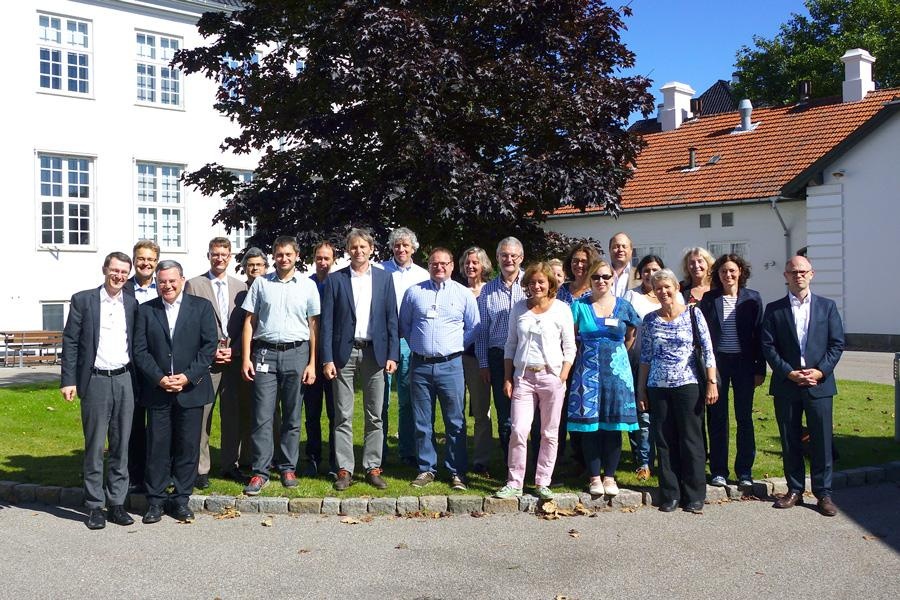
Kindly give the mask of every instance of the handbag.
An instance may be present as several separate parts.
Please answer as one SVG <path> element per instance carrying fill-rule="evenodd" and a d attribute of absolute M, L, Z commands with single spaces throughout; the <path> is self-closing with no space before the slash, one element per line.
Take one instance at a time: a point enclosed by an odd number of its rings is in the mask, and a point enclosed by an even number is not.
<path fill-rule="evenodd" d="M 694 305 L 689 309 L 693 336 L 693 353 L 695 364 L 698 370 L 698 380 L 705 385 L 708 381 L 707 374 L 707 369 L 700 338 L 699 330 L 695 311 L 698 310 Z"/>

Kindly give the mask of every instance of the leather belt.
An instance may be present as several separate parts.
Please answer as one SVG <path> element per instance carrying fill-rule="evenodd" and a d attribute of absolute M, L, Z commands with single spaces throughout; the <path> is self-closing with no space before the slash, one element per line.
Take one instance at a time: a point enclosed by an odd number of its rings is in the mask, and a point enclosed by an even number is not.
<path fill-rule="evenodd" d="M 420 362 L 426 364 L 432 364 L 448 362 L 460 356 L 464 353 L 460 351 L 444 356 L 427 357 L 423 355 L 413 352 L 412 355 Z"/>
<path fill-rule="evenodd" d="M 547 371 L 547 365 L 529 365 L 524 368 L 525 372 L 526 371 L 537 373 L 539 372 L 543 372 Z"/>
<path fill-rule="evenodd" d="M 127 365 L 116 369 L 108 370 L 100 369 L 92 367 L 91 371 L 93 375 L 98 375 L 108 377 L 112 377 L 126 373 L 129 369 L 129 365 Z"/>
<path fill-rule="evenodd" d="M 306 340 L 281 343 L 272 343 L 261 340 L 257 340 L 253 343 L 258 347 L 265 348 L 270 350 L 281 351 L 292 349 L 299 347 L 306 343 Z"/>
<path fill-rule="evenodd" d="M 358 339 L 354 339 L 351 346 L 355 349 L 362 349 L 372 346 L 372 340 Z"/>

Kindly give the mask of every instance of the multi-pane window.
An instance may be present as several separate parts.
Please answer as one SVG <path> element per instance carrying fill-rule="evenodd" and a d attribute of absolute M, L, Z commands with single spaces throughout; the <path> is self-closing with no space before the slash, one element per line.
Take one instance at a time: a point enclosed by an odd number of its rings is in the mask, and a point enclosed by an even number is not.
<path fill-rule="evenodd" d="M 64 322 L 65 302 L 56 302 L 48 301 L 41 303 L 42 313 L 42 329 L 49 331 L 62 331 L 64 328 Z"/>
<path fill-rule="evenodd" d="M 227 235 L 231 242 L 235 252 L 242 250 L 247 246 L 247 242 L 255 233 L 255 222 L 252 218 L 244 223 L 244 227 L 237 229 L 233 229 Z M 253 171 L 232 171 L 232 173 L 238 180 L 238 186 L 246 185 L 253 180 Z"/>
<path fill-rule="evenodd" d="M 90 23 L 86 21 L 52 15 L 38 14 L 39 78 L 39 87 L 46 90 L 88 95 L 91 90 L 90 81 L 92 54 Z"/>
<path fill-rule="evenodd" d="M 175 52 L 181 47 L 180 39 L 176 38 L 141 32 L 136 32 L 137 81 L 137 102 L 156 104 L 166 106 L 177 107 L 181 105 L 181 85 L 180 72 L 169 64 L 174 57 Z"/>
<path fill-rule="evenodd" d="M 648 255 L 653 255 L 661 257 L 659 258 L 664 258 L 664 246 L 660 245 L 648 245 L 646 246 L 634 246 L 633 249 L 632 262 L 631 260 L 632 267 L 636 267 L 642 258 Z"/>
<path fill-rule="evenodd" d="M 748 256 L 749 249 L 747 242 L 710 242 L 708 245 L 709 252 L 715 259 L 725 254 L 735 254 L 745 258 Z"/>
<path fill-rule="evenodd" d="M 734 212 L 723 212 L 721 215 L 721 227 L 734 227 Z"/>
<path fill-rule="evenodd" d="M 163 250 L 183 250 L 185 246 L 184 239 L 184 201 L 180 178 L 183 170 L 182 166 L 140 162 L 136 164 L 137 174 L 137 225 L 136 238 L 155 240 Z"/>
<path fill-rule="evenodd" d="M 707 213 L 701 213 L 699 216 L 699 228 L 711 228 L 711 214 Z"/>
<path fill-rule="evenodd" d="M 93 192 L 93 162 L 91 158 L 40 154 L 39 159 L 40 238 L 41 245 L 68 246 L 92 246 Z"/>

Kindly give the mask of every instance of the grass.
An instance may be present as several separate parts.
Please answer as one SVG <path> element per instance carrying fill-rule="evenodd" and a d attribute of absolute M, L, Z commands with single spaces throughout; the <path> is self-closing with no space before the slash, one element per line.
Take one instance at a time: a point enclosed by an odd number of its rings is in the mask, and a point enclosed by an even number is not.
<path fill-rule="evenodd" d="M 80 486 L 83 449 L 79 402 L 65 403 L 53 383 L 0 388 L 0 479 L 72 487 Z M 842 469 L 883 463 L 900 459 L 900 444 L 894 442 L 893 387 L 886 385 L 844 381 L 839 384 L 841 394 L 836 397 L 834 415 L 835 444 L 840 455 L 835 468 Z M 286 490 L 274 478 L 261 494 L 268 496 L 306 497 L 407 496 L 463 493 L 490 494 L 504 483 L 506 469 L 500 457 L 499 446 L 490 468 L 494 478 L 470 475 L 468 492 L 453 492 L 442 478 L 446 475 L 441 470 L 435 483 L 423 489 L 412 488 L 409 483 L 416 475 L 415 469 L 401 465 L 397 460 L 396 438 L 389 439 L 389 454 L 385 463 L 385 479 L 390 486 L 384 490 L 376 490 L 362 482 L 362 473 L 355 475 L 356 484 L 343 493 L 334 491 L 326 474 L 314 479 L 301 477 L 297 488 Z M 780 446 L 772 399 L 764 394 L 764 387 L 757 390 L 754 407 L 757 447 L 754 477 L 782 476 Z M 641 487 L 635 477 L 627 441 L 623 435 L 624 448 L 617 478 L 622 487 Z M 242 492 L 240 484 L 213 478 L 208 494 L 238 495 Z M 561 477 L 562 485 L 558 491 L 578 491 L 586 484 L 576 473 Z M 216 411 L 212 436 L 213 476 L 218 472 L 218 415 Z M 362 420 L 361 410 L 357 410 L 354 425 L 357 459 L 361 458 Z M 439 408 L 436 423 L 439 457 L 443 455 L 444 441 Z M 391 431 L 396 432 L 396 401 L 391 402 Z M 734 438 L 732 434 L 730 461 L 734 456 Z M 472 420 L 468 419 L 469 439 L 472 433 Z M 644 485 L 656 486 L 655 477 Z M 566 465 L 561 465 L 564 472 L 573 470 Z M 323 422 L 323 430 L 327 431 L 327 422 Z"/>

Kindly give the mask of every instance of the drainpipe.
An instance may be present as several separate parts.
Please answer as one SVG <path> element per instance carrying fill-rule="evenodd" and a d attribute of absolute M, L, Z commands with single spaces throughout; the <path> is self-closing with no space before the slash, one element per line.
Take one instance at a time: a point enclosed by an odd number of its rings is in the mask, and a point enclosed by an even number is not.
<path fill-rule="evenodd" d="M 790 231 L 785 222 L 781 214 L 777 205 L 777 201 L 781 198 L 771 198 L 771 206 L 775 213 L 784 231 L 785 245 L 785 262 L 791 258 L 791 238 Z"/>

